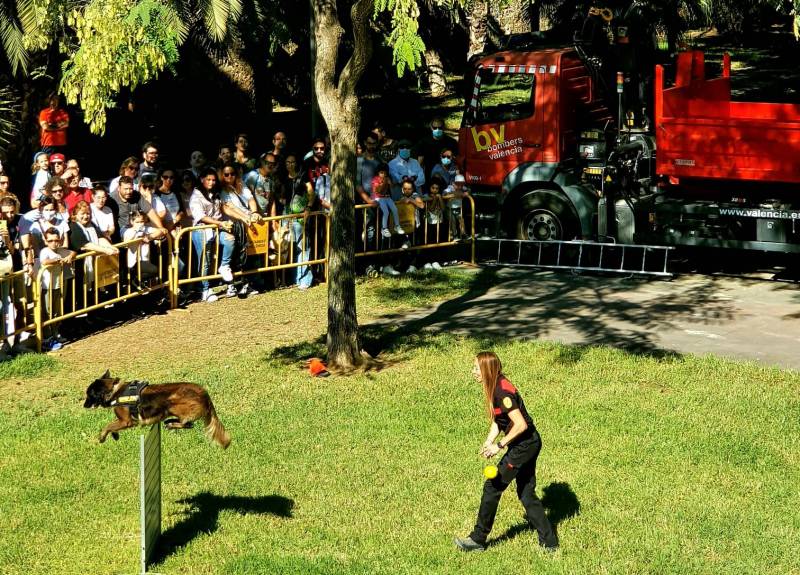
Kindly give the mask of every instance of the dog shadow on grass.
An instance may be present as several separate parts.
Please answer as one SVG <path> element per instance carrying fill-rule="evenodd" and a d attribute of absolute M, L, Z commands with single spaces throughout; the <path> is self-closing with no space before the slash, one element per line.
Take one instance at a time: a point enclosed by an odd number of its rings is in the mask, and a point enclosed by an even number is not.
<path fill-rule="evenodd" d="M 252 497 L 244 496 L 222 496 L 207 492 L 202 492 L 196 495 L 178 501 L 178 503 L 187 506 L 184 517 L 173 526 L 162 532 L 151 560 L 152 565 L 160 563 L 201 534 L 210 534 L 217 530 L 220 511 L 231 511 L 240 515 L 257 514 L 267 514 L 288 518 L 292 517 L 293 500 L 277 495 Z"/>
<path fill-rule="evenodd" d="M 555 482 L 550 484 L 543 489 L 542 503 L 547 511 L 547 516 L 557 537 L 559 524 L 564 520 L 580 514 L 580 503 L 577 496 L 567 482 Z M 492 545 L 511 539 L 526 531 L 533 529 L 526 521 L 511 527 L 504 533 L 492 541 Z"/>

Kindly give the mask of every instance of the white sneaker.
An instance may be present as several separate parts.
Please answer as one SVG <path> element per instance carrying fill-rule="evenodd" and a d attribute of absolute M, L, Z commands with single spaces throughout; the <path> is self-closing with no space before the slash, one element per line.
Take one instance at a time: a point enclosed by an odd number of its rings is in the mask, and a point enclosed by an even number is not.
<path fill-rule="evenodd" d="M 433 267 L 431 263 L 425 263 L 423 267 L 424 270 L 429 270 L 433 269 Z"/>
<path fill-rule="evenodd" d="M 404 229 L 400 226 L 398 226 L 400 225 L 396 226 L 395 231 L 397 234 L 405 234 L 405 233 Z"/>
<path fill-rule="evenodd" d="M 389 265 L 382 267 L 382 273 L 386 275 L 393 276 L 397 276 L 402 275 L 390 265 Z"/>
<path fill-rule="evenodd" d="M 409 265 L 409 266 L 406 271 L 406 273 L 414 273 L 418 271 L 418 269 L 413 265 Z"/>
<path fill-rule="evenodd" d="M 385 229 L 382 229 L 381 233 L 384 238 L 390 238 L 392 234 L 391 233 L 388 228 L 383 228 Z"/>
<path fill-rule="evenodd" d="M 203 290 L 202 294 L 202 298 L 201 298 L 203 302 L 211 303 L 215 302 L 219 299 L 216 295 L 212 293 L 210 289 L 206 289 L 208 290 Z"/>
<path fill-rule="evenodd" d="M 410 242 L 405 242 L 401 245 L 401 249 L 408 249 L 410 244 L 408 243 Z"/>
<path fill-rule="evenodd" d="M 237 296 L 238 292 L 236 288 L 233 284 L 229 284 L 227 287 L 225 294 L 226 297 L 233 297 Z"/>
<path fill-rule="evenodd" d="M 218 267 L 218 272 L 222 277 L 223 280 L 227 283 L 233 282 L 233 274 L 230 266 L 226 265 Z"/>
<path fill-rule="evenodd" d="M 442 268 L 442 266 L 438 263 L 440 262 L 432 262 L 434 263 L 430 264 L 433 269 L 436 270 L 441 270 Z"/>
<path fill-rule="evenodd" d="M 250 286 L 249 283 L 245 283 L 238 292 L 238 296 L 243 297 L 250 295 L 256 295 L 260 292 Z"/>

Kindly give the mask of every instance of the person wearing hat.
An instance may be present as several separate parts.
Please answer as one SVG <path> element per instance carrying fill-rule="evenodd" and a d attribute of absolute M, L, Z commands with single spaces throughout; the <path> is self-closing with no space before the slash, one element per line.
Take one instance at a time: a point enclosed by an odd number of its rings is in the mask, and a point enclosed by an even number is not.
<path fill-rule="evenodd" d="M 50 154 L 49 159 L 49 163 L 50 171 L 53 177 L 58 177 L 63 178 L 66 170 L 66 160 L 64 154 L 60 153 L 56 153 Z"/>
<path fill-rule="evenodd" d="M 417 159 L 411 157 L 411 142 L 407 139 L 403 139 L 398 142 L 398 151 L 397 155 L 389 164 L 389 170 L 392 183 L 392 199 L 396 201 L 401 198 L 402 194 L 401 188 L 403 181 L 410 181 L 414 184 L 417 193 L 422 193 L 422 189 L 425 183 L 425 175 Z"/>
<path fill-rule="evenodd" d="M 507 450 L 497 466 L 497 474 L 485 481 L 476 524 L 469 536 L 455 538 L 455 546 L 464 551 L 482 551 L 486 549 L 487 538 L 493 526 L 500 499 L 512 481 L 516 481 L 517 494 L 524 508 L 527 521 L 537 532 L 539 545 L 549 552 L 554 552 L 558 547 L 558 540 L 546 515 L 541 501 L 536 495 L 536 464 L 542 445 L 541 438 L 519 392 L 503 373 L 501 361 L 495 352 L 483 351 L 477 354 L 471 374 L 482 384 L 490 427 L 486 439 L 478 453 L 489 460 L 503 450 Z M 503 438 L 497 440 L 502 432 Z"/>
<path fill-rule="evenodd" d="M 462 239 L 466 236 L 462 206 L 464 197 L 469 195 L 469 190 L 465 184 L 465 177 L 461 174 L 456 174 L 452 184 L 446 188 L 442 196 L 448 203 L 448 208 L 449 224 L 452 240 L 458 240 Z"/>
<path fill-rule="evenodd" d="M 60 99 L 58 94 L 54 92 L 48 96 L 48 107 L 40 111 L 39 115 L 40 135 L 40 141 L 43 151 L 48 153 L 59 152 L 63 152 L 67 144 L 67 129 L 69 125 L 69 116 L 67 112 L 60 107 Z"/>

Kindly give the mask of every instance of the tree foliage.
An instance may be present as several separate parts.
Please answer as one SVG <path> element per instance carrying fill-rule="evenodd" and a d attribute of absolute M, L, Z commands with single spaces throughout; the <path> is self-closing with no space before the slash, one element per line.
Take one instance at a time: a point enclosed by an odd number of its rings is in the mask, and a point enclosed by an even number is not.
<path fill-rule="evenodd" d="M 75 29 L 77 49 L 69 54 L 63 65 L 60 89 L 70 104 L 80 104 L 92 133 L 104 133 L 107 108 L 111 107 L 115 96 L 122 87 L 134 88 L 155 78 L 166 68 L 172 68 L 179 58 L 178 49 L 183 34 L 178 16 L 172 7 L 154 0 L 95 0 L 83 10 L 74 10 L 66 22 Z"/>

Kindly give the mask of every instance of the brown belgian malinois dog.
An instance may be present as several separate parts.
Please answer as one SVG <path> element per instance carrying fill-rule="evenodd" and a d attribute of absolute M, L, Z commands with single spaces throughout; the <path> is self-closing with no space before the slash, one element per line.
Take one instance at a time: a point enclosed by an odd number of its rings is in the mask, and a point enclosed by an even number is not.
<path fill-rule="evenodd" d="M 112 378 L 108 370 L 102 376 L 91 383 L 86 390 L 85 409 L 98 407 L 113 408 L 117 419 L 108 424 L 100 433 L 99 438 L 100 443 L 104 443 L 109 433 L 116 441 L 119 437 L 118 432 L 139 425 L 150 425 L 164 421 L 167 429 L 191 428 L 194 421 L 203 419 L 207 436 L 223 448 L 227 448 L 231 440 L 217 416 L 212 402 L 207 392 L 199 385 L 184 382 L 153 385 L 138 381 L 128 382 L 121 382 L 119 378 Z"/>

